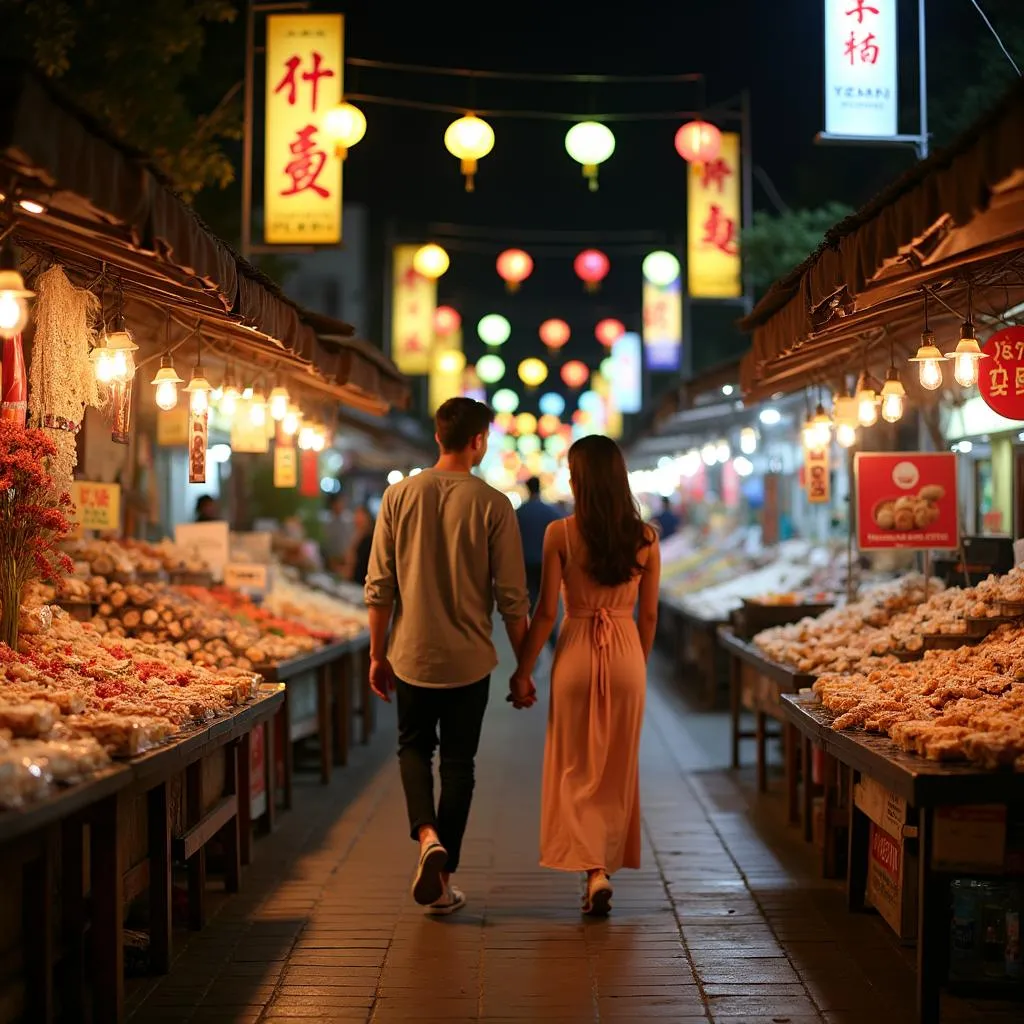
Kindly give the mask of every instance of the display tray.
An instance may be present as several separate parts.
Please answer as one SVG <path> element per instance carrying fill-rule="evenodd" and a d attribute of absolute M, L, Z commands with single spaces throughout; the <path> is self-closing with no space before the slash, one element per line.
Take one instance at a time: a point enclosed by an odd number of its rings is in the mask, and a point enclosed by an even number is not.
<path fill-rule="evenodd" d="M 799 622 L 806 618 L 815 618 L 834 608 L 834 602 L 808 603 L 769 603 L 743 598 L 742 608 L 733 613 L 733 621 L 738 636 L 748 640 L 763 630 Z"/>
<path fill-rule="evenodd" d="M 317 649 L 272 666 L 257 666 L 256 670 L 269 682 L 284 682 L 335 661 L 350 651 L 360 647 L 363 633 L 347 640 L 328 643 Z"/>
<path fill-rule="evenodd" d="M 974 618 L 970 617 L 966 619 L 968 635 L 972 637 L 984 637 L 995 631 L 1005 624 L 1020 625 L 1020 616 L 1001 616 Z"/>
<path fill-rule="evenodd" d="M 736 635 L 731 628 L 723 627 L 718 629 L 718 638 L 723 647 L 730 653 L 751 665 L 763 674 L 776 682 L 785 689 L 794 692 L 812 685 L 817 677 L 812 674 L 799 672 L 789 667 L 767 659 L 756 646 Z"/>
<path fill-rule="evenodd" d="M 985 635 L 973 635 L 966 632 L 962 633 L 934 634 L 923 634 L 922 638 L 925 650 L 956 650 L 965 646 L 973 646 L 977 644 L 983 639 Z"/>
<path fill-rule="evenodd" d="M 825 709 L 814 696 L 802 694 L 783 694 L 782 706 L 787 718 L 801 731 L 839 761 L 867 775 L 915 807 L 977 803 L 1008 803 L 1024 798 L 1024 773 L 1016 773 L 1010 769 L 999 771 L 984 771 L 965 762 L 937 762 L 900 750 L 887 735 L 859 730 L 839 731 L 831 727 L 837 715 Z"/>
<path fill-rule="evenodd" d="M 258 695 L 232 713 L 210 722 L 185 729 L 163 744 L 133 758 L 119 760 L 72 785 L 53 789 L 52 794 L 23 808 L 0 812 L 0 846 L 64 819 L 134 784 L 144 784 L 158 778 L 174 775 L 209 751 L 247 733 L 258 723 L 271 717 L 284 702 L 284 687 L 278 684 L 265 684 Z"/>

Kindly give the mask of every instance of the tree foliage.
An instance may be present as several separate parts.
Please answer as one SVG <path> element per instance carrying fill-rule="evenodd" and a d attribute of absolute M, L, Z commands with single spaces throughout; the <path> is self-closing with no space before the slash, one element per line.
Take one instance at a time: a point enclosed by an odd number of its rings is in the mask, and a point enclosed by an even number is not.
<path fill-rule="evenodd" d="M 814 209 L 799 209 L 777 214 L 761 211 L 755 212 L 751 228 L 743 233 L 743 249 L 746 268 L 751 276 L 755 289 L 761 291 L 805 260 L 820 244 L 827 230 L 853 212 L 851 208 L 839 202 L 832 202 Z"/>
<path fill-rule="evenodd" d="M 73 100 L 127 142 L 148 154 L 187 201 L 207 186 L 225 187 L 234 179 L 234 168 L 222 148 L 223 141 L 241 137 L 240 82 L 224 84 L 221 70 L 211 76 L 212 54 L 204 52 L 210 27 L 234 21 L 239 11 L 234 0 L 0 0 L 0 58 L 28 59 L 42 73 L 57 83 Z"/>

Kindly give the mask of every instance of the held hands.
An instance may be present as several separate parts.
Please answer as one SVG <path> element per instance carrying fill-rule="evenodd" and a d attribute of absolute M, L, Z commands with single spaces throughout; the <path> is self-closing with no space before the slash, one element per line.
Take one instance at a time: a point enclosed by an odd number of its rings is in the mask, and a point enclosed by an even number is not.
<path fill-rule="evenodd" d="M 536 689 L 532 679 L 529 675 L 521 675 L 517 673 L 510 678 L 510 691 L 506 698 L 517 710 L 528 709 L 536 703 Z"/>
<path fill-rule="evenodd" d="M 391 703 L 391 694 L 395 688 L 395 676 L 390 662 L 387 658 L 381 659 L 371 659 L 369 673 L 370 687 L 376 695 L 386 703 Z"/>

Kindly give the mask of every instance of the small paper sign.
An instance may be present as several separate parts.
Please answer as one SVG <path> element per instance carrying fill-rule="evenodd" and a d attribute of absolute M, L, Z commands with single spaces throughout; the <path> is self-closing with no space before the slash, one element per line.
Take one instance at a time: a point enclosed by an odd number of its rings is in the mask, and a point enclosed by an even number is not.
<path fill-rule="evenodd" d="M 70 496 L 75 506 L 75 511 L 71 519 L 83 529 L 104 531 L 120 529 L 120 508 L 121 488 L 119 484 L 110 484 L 81 481 L 72 481 Z"/>
<path fill-rule="evenodd" d="M 229 527 L 226 521 L 178 524 L 175 528 L 175 543 L 185 549 L 186 557 L 204 562 L 215 579 L 222 579 L 224 570 L 229 560 Z"/>
<path fill-rule="evenodd" d="M 274 476 L 273 483 L 276 488 L 293 488 L 297 486 L 297 475 L 298 469 L 297 448 L 275 444 L 274 455 Z"/>
<path fill-rule="evenodd" d="M 187 446 L 189 437 L 189 409 L 187 405 L 179 405 L 173 409 L 165 411 L 160 409 L 157 414 L 157 444 L 161 447 L 182 447 Z"/>
<path fill-rule="evenodd" d="M 206 482 L 208 432 L 208 411 L 190 414 L 189 427 L 189 482 L 193 484 L 200 484 Z"/>
<path fill-rule="evenodd" d="M 224 582 L 226 587 L 251 595 L 264 595 L 268 588 L 268 569 L 266 565 L 250 563 L 229 563 L 225 566 L 224 575 Z"/>
<path fill-rule="evenodd" d="M 808 450 L 805 454 L 805 484 L 809 503 L 816 504 L 828 504 L 830 500 L 830 482 L 829 451 L 826 447 L 818 450 Z"/>

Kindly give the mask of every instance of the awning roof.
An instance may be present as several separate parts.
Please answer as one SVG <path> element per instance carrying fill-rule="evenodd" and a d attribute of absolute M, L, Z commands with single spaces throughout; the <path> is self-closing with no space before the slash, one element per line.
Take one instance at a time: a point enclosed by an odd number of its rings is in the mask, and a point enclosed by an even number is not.
<path fill-rule="evenodd" d="M 922 287 L 933 293 L 931 325 L 943 343 L 955 341 L 957 325 L 965 318 L 967 280 L 973 283 L 976 319 L 995 318 L 1024 299 L 1024 80 L 1018 82 L 1002 102 L 952 145 L 914 167 L 861 210 L 829 231 L 818 251 L 774 285 L 740 326 L 753 333 L 753 348 L 743 362 L 741 383 L 748 402 L 779 391 L 790 391 L 859 366 L 862 351 L 877 364 L 888 359 L 890 341 L 903 356 L 915 350 L 922 327 Z"/>
<path fill-rule="evenodd" d="M 409 386 L 392 362 L 367 343 L 356 340 L 352 326 L 301 310 L 270 280 L 209 231 L 192 209 L 174 194 L 145 156 L 116 140 L 92 119 L 76 110 L 45 81 L 32 72 L 0 67 L 0 193 L 16 184 L 20 196 L 38 200 L 46 208 L 43 214 L 26 213 L 16 206 L 15 240 L 30 253 L 55 260 L 82 277 L 95 276 L 103 262 L 122 279 L 131 317 L 149 303 L 157 314 L 168 308 L 193 322 L 200 320 L 209 339 L 263 349 L 266 355 L 291 354 L 286 363 L 318 379 L 314 387 L 326 387 L 340 400 L 365 409 L 408 405 Z"/>

